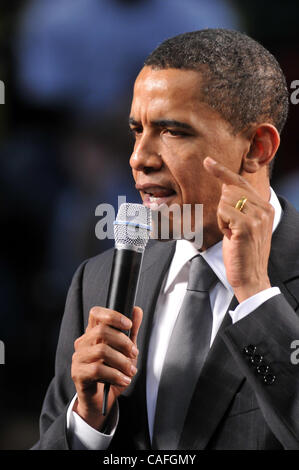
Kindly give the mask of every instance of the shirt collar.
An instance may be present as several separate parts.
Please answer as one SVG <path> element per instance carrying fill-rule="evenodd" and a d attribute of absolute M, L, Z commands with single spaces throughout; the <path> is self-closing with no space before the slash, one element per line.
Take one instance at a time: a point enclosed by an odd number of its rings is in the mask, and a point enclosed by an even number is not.
<path fill-rule="evenodd" d="M 199 252 L 194 243 L 187 240 L 177 240 L 175 252 L 170 267 L 164 288 L 164 294 L 169 289 L 184 266 L 195 256 L 199 254 Z M 227 279 L 222 253 L 222 240 L 203 252 L 200 253 L 208 263 L 224 286 L 233 293 L 233 289 L 230 285 Z M 275 231 L 280 221 L 282 214 L 282 209 L 278 199 L 273 189 L 270 186 L 270 198 L 269 203 L 273 206 L 275 211 L 272 233 Z"/>
<path fill-rule="evenodd" d="M 271 186 L 270 188 L 270 198 L 269 202 L 274 208 L 275 212 L 273 224 L 272 234 L 276 229 L 281 219 L 282 215 L 282 208 L 279 201 L 277 196 Z"/>

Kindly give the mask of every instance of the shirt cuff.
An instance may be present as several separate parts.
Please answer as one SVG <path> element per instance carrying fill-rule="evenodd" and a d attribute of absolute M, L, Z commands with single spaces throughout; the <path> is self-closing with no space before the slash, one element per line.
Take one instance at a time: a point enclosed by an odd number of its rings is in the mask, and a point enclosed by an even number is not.
<path fill-rule="evenodd" d="M 74 403 L 77 398 L 77 394 L 76 393 L 69 406 L 67 412 L 67 433 L 69 445 L 71 450 L 106 450 L 109 446 L 113 437 L 118 424 L 119 416 L 119 409 L 117 400 L 116 404 L 111 411 L 109 418 L 107 418 L 107 423 L 105 427 L 105 434 L 98 431 L 89 425 L 75 412 L 73 410 Z"/>
<path fill-rule="evenodd" d="M 233 324 L 240 320 L 252 312 L 259 307 L 266 301 L 272 297 L 281 293 L 280 289 L 277 287 L 271 287 L 260 292 L 256 294 L 245 300 L 238 305 L 235 310 L 228 310 L 231 317 Z"/>

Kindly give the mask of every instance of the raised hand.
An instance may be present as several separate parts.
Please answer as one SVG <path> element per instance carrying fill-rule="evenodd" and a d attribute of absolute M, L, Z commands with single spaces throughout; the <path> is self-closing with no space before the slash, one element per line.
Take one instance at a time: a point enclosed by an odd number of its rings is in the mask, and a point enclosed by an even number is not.
<path fill-rule="evenodd" d="M 271 287 L 267 271 L 270 251 L 274 214 L 274 210 L 271 204 L 263 199 L 244 177 L 232 171 L 209 157 L 204 160 L 205 169 L 223 183 L 222 190 L 217 212 L 218 225 L 224 236 L 223 241 L 223 258 L 228 281 L 233 288 L 238 301 L 240 302 L 265 289 Z M 235 207 L 238 202 L 242 197 L 247 197 L 246 202 L 241 211 Z"/>

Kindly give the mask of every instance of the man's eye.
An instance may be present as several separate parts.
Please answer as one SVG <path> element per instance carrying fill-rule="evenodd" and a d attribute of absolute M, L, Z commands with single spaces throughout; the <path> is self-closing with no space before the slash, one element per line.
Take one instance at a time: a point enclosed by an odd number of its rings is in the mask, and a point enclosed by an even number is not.
<path fill-rule="evenodd" d="M 189 135 L 185 133 L 186 132 L 176 130 L 166 129 L 165 132 L 170 134 L 172 136 L 179 136 L 183 137 Z"/>
<path fill-rule="evenodd" d="M 130 133 L 131 133 L 133 137 L 135 137 L 140 134 L 142 133 L 142 128 L 130 128 Z"/>

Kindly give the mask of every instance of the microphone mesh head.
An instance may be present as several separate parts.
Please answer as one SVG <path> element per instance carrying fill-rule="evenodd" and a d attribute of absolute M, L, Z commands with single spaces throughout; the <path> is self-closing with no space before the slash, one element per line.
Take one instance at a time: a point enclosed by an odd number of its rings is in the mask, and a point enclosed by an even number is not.
<path fill-rule="evenodd" d="M 151 211 L 141 204 L 125 203 L 120 206 L 114 225 L 115 246 L 122 245 L 131 246 L 132 249 L 143 250 L 147 243 L 150 236 L 151 228 Z"/>

